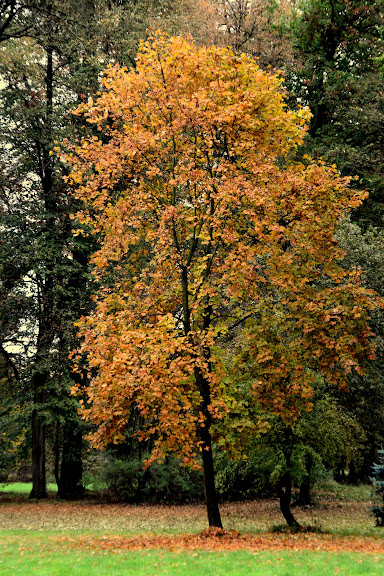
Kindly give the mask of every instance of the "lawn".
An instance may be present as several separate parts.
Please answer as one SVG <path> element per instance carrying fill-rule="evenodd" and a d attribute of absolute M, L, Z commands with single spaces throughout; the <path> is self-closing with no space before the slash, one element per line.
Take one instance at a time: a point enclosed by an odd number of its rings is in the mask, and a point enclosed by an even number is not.
<path fill-rule="evenodd" d="M 32 487 L 32 483 L 13 482 L 15 483 L 6 483 L 0 484 L 0 493 L 11 494 L 25 495 L 26 493 L 28 496 L 31 491 Z M 47 483 L 47 492 L 54 494 L 57 492 L 57 485 L 54 483 Z"/>
<path fill-rule="evenodd" d="M 43 576 L 126 576 L 184 575 L 191 576 L 243 576 L 354 576 L 360 575 L 379 576 L 384 573 L 384 529 L 376 528 L 369 514 L 369 487 L 356 490 L 346 490 L 334 485 L 328 485 L 322 492 L 317 505 L 312 509 L 298 508 L 294 511 L 301 523 L 318 527 L 318 532 L 292 534 L 277 527 L 282 524 L 277 500 L 266 500 L 223 504 L 221 510 L 226 531 L 217 533 L 206 530 L 205 507 L 201 504 L 178 506 L 121 505 L 100 503 L 96 500 L 79 502 L 60 502 L 52 497 L 44 502 L 29 501 L 26 496 L 27 491 L 16 496 L 14 492 L 0 489 L 0 576 L 39 574 Z"/>

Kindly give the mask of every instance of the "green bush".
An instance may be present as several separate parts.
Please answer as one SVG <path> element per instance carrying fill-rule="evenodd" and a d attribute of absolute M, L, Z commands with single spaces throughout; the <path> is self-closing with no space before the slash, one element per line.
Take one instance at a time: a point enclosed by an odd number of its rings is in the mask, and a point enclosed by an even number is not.
<path fill-rule="evenodd" d="M 271 490 L 270 478 L 275 466 L 275 456 L 273 450 L 268 447 L 263 447 L 249 455 L 247 460 L 231 460 L 224 451 L 215 453 L 216 479 L 216 486 L 221 499 L 230 501 L 250 499 L 269 493 Z"/>
<path fill-rule="evenodd" d="M 182 467 L 174 456 L 168 456 L 164 462 L 156 462 L 146 469 L 143 468 L 143 459 L 136 457 L 121 458 L 110 455 L 101 470 L 99 482 L 107 487 L 108 491 L 117 498 L 125 502 L 171 503 L 176 504 L 203 499 L 203 480 L 201 472 Z"/>

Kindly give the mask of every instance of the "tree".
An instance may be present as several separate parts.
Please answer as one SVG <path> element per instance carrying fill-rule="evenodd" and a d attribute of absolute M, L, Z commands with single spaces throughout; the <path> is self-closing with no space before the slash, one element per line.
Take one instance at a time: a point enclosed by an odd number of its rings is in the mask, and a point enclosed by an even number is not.
<path fill-rule="evenodd" d="M 1 98 L 0 118 L 2 150 L 0 154 L 1 226 L 1 260 L 0 285 L 1 297 L 0 352 L 21 385 L 7 388 L 14 391 L 11 403 L 20 402 L 34 407 L 31 415 L 33 422 L 33 496 L 45 497 L 45 436 L 53 445 L 55 456 L 55 471 L 60 497 L 75 497 L 79 494 L 81 479 L 82 422 L 78 419 L 76 401 L 67 395 L 74 377 L 69 366 L 68 351 L 76 345 L 74 321 L 88 307 L 90 283 L 87 272 L 90 241 L 79 237 L 74 241 L 71 231 L 74 224 L 68 216 L 76 207 L 62 180 L 63 168 L 50 153 L 55 141 L 77 131 L 76 119 L 67 112 L 98 90 L 100 73 L 107 62 L 133 63 L 140 38 L 145 37 L 148 24 L 161 16 L 163 23 L 177 14 L 176 22 L 180 20 L 181 4 L 154 0 L 142 2 L 128 2 L 96 0 L 65 1 L 49 0 L 6 0 L 0 4 Z"/>
<path fill-rule="evenodd" d="M 310 106 L 313 116 L 310 127 L 310 133 L 301 152 L 323 157 L 325 161 L 336 162 L 342 175 L 358 175 L 355 186 L 368 191 L 370 196 L 351 215 L 351 219 L 356 221 L 365 235 L 349 222 L 344 222 L 337 235 L 347 253 L 343 264 L 349 269 L 360 266 L 364 271 L 364 282 L 382 295 L 382 240 L 384 176 L 383 136 L 384 130 L 384 112 L 382 95 L 383 73 L 380 62 L 383 50 L 383 1 L 368 3 L 357 0 L 329 0 L 322 2 L 311 0 L 307 2 L 296 2 L 296 13 L 291 22 L 292 37 L 297 49 L 298 64 L 287 74 L 288 84 L 294 96 Z M 383 395 L 383 323 L 382 310 L 371 313 L 370 326 L 376 337 L 376 359 L 367 369 L 365 375 L 351 374 L 348 385 L 348 393 L 337 391 L 338 402 L 355 415 L 365 431 L 367 439 L 362 467 L 352 459 L 348 477 L 349 481 L 366 480 L 383 437 L 382 417 Z M 339 468 L 344 472 L 344 465 Z"/>
<path fill-rule="evenodd" d="M 113 66 L 105 72 L 103 93 L 77 110 L 97 131 L 66 152 L 57 151 L 71 167 L 70 181 L 86 207 L 77 217 L 100 237 L 100 247 L 92 258 L 95 276 L 99 284 L 95 312 L 78 322 L 83 342 L 76 359 L 79 370 L 85 355 L 91 382 L 86 388 L 87 400 L 80 400 L 83 416 L 98 426 L 92 440 L 99 446 L 122 441 L 131 410 L 138 410 L 146 419 L 138 437 L 155 437 L 152 459 L 164 457 L 169 450 L 182 457 L 184 464 L 193 465 L 200 453 L 202 459 L 209 526 L 222 526 L 215 489 L 211 439 L 225 443 L 225 421 L 241 406 L 222 360 L 221 339 L 249 323 L 247 331 L 248 353 L 242 369 L 256 375 L 248 396 L 290 422 L 309 403 L 314 370 L 322 371 L 325 380 L 342 386 L 351 367 L 358 370 L 366 352 L 372 353 L 366 315 L 374 305 L 374 294 L 359 286 L 359 272 L 347 272 L 337 264 L 342 255 L 332 235 L 343 211 L 360 203 L 364 194 L 352 191 L 334 168 L 314 163 L 300 164 L 289 161 L 289 155 L 303 141 L 306 110 L 290 111 L 286 107 L 279 77 L 263 73 L 252 59 L 227 49 L 197 48 L 188 40 L 156 35 L 141 46 L 135 71 Z"/>
<path fill-rule="evenodd" d="M 311 486 L 318 477 L 319 471 L 332 471 L 343 457 L 347 465 L 362 445 L 364 438 L 364 432 L 356 420 L 347 411 L 344 407 L 338 406 L 335 400 L 320 389 L 315 390 L 312 411 L 303 412 L 294 424 L 290 426 L 285 425 L 280 419 L 276 419 L 272 424 L 265 441 L 274 447 L 275 452 L 279 455 L 278 462 L 272 474 L 279 495 L 281 511 L 289 526 L 299 526 L 298 522 L 291 512 L 291 497 L 293 484 L 300 487 L 297 503 L 301 505 L 312 505 L 310 490 Z"/>
<path fill-rule="evenodd" d="M 384 114 L 382 93 L 383 75 L 380 66 L 380 57 L 383 51 L 383 0 L 367 3 L 361 0 L 307 0 L 296 2 L 294 15 L 290 22 L 293 40 L 297 50 L 298 60 L 292 69 L 286 68 L 288 84 L 296 97 L 309 106 L 313 115 L 310 125 L 310 138 L 306 140 L 305 152 L 319 156 L 328 162 L 336 162 L 343 175 L 359 175 L 359 180 L 355 185 L 369 191 L 370 197 L 356 212 L 355 216 L 365 229 L 369 223 L 381 226 L 383 217 L 384 163 L 382 135 L 384 131 Z"/>
<path fill-rule="evenodd" d="M 355 470 L 350 470 L 349 481 L 367 481 L 378 450 L 384 440 L 384 383 L 383 379 L 384 359 L 384 322 L 383 309 L 373 310 L 370 316 L 370 325 L 375 335 L 375 360 L 369 363 L 363 375 L 355 374 L 350 375 L 348 385 L 348 392 L 337 391 L 338 402 L 354 415 L 366 433 L 366 439 L 362 467 L 352 460 Z M 350 269 L 362 268 L 364 272 L 362 278 L 367 285 L 383 296 L 384 269 L 383 265 L 384 247 L 384 232 L 381 227 L 375 228 L 371 227 L 364 233 L 356 223 L 351 222 L 349 218 L 344 218 L 338 228 L 336 237 L 346 253 L 342 263 L 344 267 Z"/>
<path fill-rule="evenodd" d="M 375 505 L 371 507 L 371 512 L 376 518 L 376 526 L 384 526 L 384 506 L 382 505 L 384 501 L 384 451 L 379 449 L 378 454 L 378 462 L 374 463 L 373 468 L 373 475 L 372 479 L 373 489 L 373 493 L 374 497 L 379 496 L 381 501 L 379 505 Z"/>
<path fill-rule="evenodd" d="M 293 59 L 293 44 L 289 38 L 284 32 L 284 26 L 281 25 L 281 21 L 290 16 L 292 9 L 291 2 L 287 0 L 216 0 L 213 4 L 216 9 L 216 25 L 219 31 L 217 41 L 232 46 L 235 52 L 244 52 L 257 58 L 260 66 L 265 68 L 271 66 L 276 69 L 282 66 L 287 66 Z"/>
<path fill-rule="evenodd" d="M 2 128 L 1 177 L 0 181 L 2 206 L 1 233 L 1 257 L 3 264 L 0 275 L 2 297 L 1 353 L 21 384 L 14 391 L 13 403 L 20 402 L 31 404 L 32 468 L 33 487 L 31 495 L 38 498 L 46 497 L 45 462 L 46 429 L 67 419 L 73 433 L 74 420 L 79 420 L 75 403 L 69 396 L 70 384 L 73 380 L 67 355 L 75 342 L 74 320 L 84 309 L 82 299 L 87 290 L 87 270 L 89 249 L 84 241 L 74 242 L 71 231 L 72 225 L 69 214 L 74 208 L 73 199 L 68 196 L 62 178 L 61 168 L 50 151 L 56 139 L 76 129 L 65 117 L 71 104 L 78 105 L 82 88 L 92 90 L 91 84 L 84 88 L 84 70 L 91 68 L 93 77 L 96 68 L 89 66 L 93 55 L 88 51 L 88 59 L 82 55 L 86 40 L 79 46 L 82 29 L 76 22 L 70 1 L 58 5 L 53 0 L 23 7 L 23 15 L 29 14 L 28 36 L 9 40 L 2 45 L 1 74 L 2 78 L 0 123 Z M 68 443 L 63 438 L 61 454 L 64 465 L 58 480 L 60 494 L 62 481 L 78 486 L 81 482 L 81 474 L 69 479 L 65 477 Z M 92 7 L 90 1 L 81 5 L 85 15 Z"/>

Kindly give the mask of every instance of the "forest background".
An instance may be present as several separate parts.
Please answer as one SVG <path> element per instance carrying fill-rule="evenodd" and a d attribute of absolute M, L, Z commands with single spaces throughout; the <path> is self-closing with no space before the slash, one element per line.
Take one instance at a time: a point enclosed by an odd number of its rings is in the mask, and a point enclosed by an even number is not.
<path fill-rule="evenodd" d="M 312 113 L 308 134 L 297 154 L 299 158 L 309 154 L 337 166 L 342 176 L 358 176 L 353 187 L 369 191 L 369 199 L 341 222 L 336 236 L 345 252 L 345 268 L 362 267 L 366 285 L 382 295 L 383 277 L 384 109 L 383 98 L 383 2 L 366 3 L 358 1 L 254 2 L 243 1 L 115 2 L 22 2 L 2 0 L 0 22 L 1 127 L 0 188 L 1 198 L 0 279 L 1 301 L 0 332 L 1 371 L 0 408 L 0 480 L 33 479 L 32 497 L 46 498 L 46 481 L 55 479 L 61 498 L 75 499 L 84 495 L 84 482 L 89 478 L 112 489 L 127 501 L 168 501 L 173 497 L 185 501 L 202 497 L 200 472 L 180 467 L 173 456 L 144 470 L 142 464 L 153 448 L 151 441 L 138 442 L 135 435 L 142 423 L 140 414 L 132 412 L 124 444 L 108 447 L 105 453 L 89 452 L 84 436 L 91 431 L 78 415 L 78 400 L 69 394 L 71 387 L 80 383 L 68 355 L 78 344 L 74 323 L 83 315 L 91 312 L 95 287 L 89 258 L 95 250 L 95 238 L 72 235 L 72 216 L 79 208 L 79 203 L 70 193 L 64 179 L 69 170 L 51 151 L 57 142 L 78 140 L 83 122 L 69 112 L 99 92 L 102 72 L 109 63 L 134 66 L 139 43 L 158 27 L 172 35 L 189 33 L 199 46 L 231 46 L 235 52 L 258 58 L 258 65 L 264 70 L 282 70 L 289 106 L 308 105 Z M 213 450 L 217 489 L 222 499 L 246 499 L 272 489 L 289 493 L 292 482 L 300 488 L 300 501 L 310 502 L 310 487 L 317 478 L 333 474 L 337 480 L 353 482 L 367 481 L 383 440 L 383 314 L 379 309 L 371 312 L 370 327 L 375 334 L 376 360 L 367 360 L 364 373 L 351 372 L 347 391 L 325 385 L 320 373 L 317 378 L 312 411 L 303 413 L 291 427 L 271 414 L 268 429 L 248 443 L 246 460 L 231 460 L 222 450 Z"/>

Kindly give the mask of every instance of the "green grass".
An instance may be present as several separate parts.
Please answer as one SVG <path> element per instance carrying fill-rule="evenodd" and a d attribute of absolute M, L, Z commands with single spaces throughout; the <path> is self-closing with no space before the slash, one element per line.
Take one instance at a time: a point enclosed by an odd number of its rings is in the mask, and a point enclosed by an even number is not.
<path fill-rule="evenodd" d="M 313 509 L 294 509 L 302 524 L 321 525 L 331 536 L 332 548 L 345 551 L 324 552 L 320 536 L 315 550 L 295 545 L 297 534 L 293 539 L 277 536 L 266 551 L 253 552 L 256 548 L 251 546 L 248 551 L 223 551 L 191 550 L 175 551 L 179 544 L 166 544 L 174 546 L 174 551 L 151 549 L 151 537 L 145 537 L 149 533 L 160 535 L 197 533 L 207 527 L 205 506 L 201 503 L 182 506 L 138 506 L 101 503 L 96 500 L 77 502 L 64 502 L 53 498 L 40 502 L 28 500 L 31 484 L 14 483 L 0 486 L 0 492 L 5 492 L 0 500 L 0 576 L 29 576 L 35 574 L 42 576 L 223 576 L 382 576 L 384 572 L 384 529 L 375 528 L 373 518 L 369 516 L 369 487 L 350 487 L 329 483 L 318 489 L 317 504 Z M 224 528 L 237 530 L 244 534 L 265 534 L 264 543 L 271 535 L 272 526 L 283 522 L 276 499 L 239 503 L 228 503 L 221 506 Z M 333 539 L 343 536 L 363 538 L 362 552 L 348 552 L 350 539 L 345 547 L 333 547 Z M 119 538 L 137 535 L 145 548 L 139 551 L 127 549 L 127 543 L 119 544 Z M 369 553 L 373 548 L 381 553 Z M 50 489 L 55 491 L 56 485 L 50 485 Z"/>
<path fill-rule="evenodd" d="M 25 495 L 30 493 L 32 489 L 32 483 L 14 482 L 16 483 L 6 483 L 0 484 L 0 492 Z M 47 483 L 47 489 L 48 493 L 57 493 L 57 485 L 54 483 Z"/>
<path fill-rule="evenodd" d="M 36 574 L 43 576 L 128 576 L 215 576 L 381 576 L 384 570 L 384 555 L 377 555 L 350 553 L 295 551 L 248 552 L 244 551 L 230 552 L 211 552 L 201 551 L 175 552 L 151 550 L 131 551 L 103 551 L 69 548 L 61 542 L 56 543 L 40 534 L 38 538 L 30 534 L 25 534 L 22 538 L 7 538 L 0 543 L 0 574 L 4 576 L 29 575 Z"/>
<path fill-rule="evenodd" d="M 338 499 L 344 501 L 364 502 L 369 501 L 372 495 L 372 485 L 364 484 L 356 486 L 355 485 L 339 484 L 335 481 L 329 480 L 326 482 L 317 484 L 314 492 L 315 498 L 321 501 L 325 501 L 329 499 Z"/>

